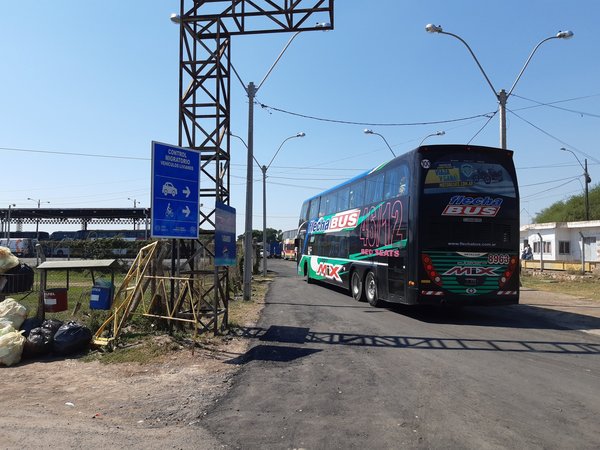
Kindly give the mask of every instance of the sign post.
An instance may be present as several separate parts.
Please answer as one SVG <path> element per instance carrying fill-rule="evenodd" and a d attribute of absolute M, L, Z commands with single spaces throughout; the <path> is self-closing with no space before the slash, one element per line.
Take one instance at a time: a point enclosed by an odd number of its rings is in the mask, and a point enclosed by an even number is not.
<path fill-rule="evenodd" d="M 174 146 L 153 141 L 152 145 L 151 230 L 151 237 L 169 239 L 199 239 L 199 195 L 200 173 L 200 151 Z"/>
<path fill-rule="evenodd" d="M 235 209 L 221 202 L 216 202 L 216 216 L 215 239 L 215 266 L 236 266 L 236 238 L 235 233 L 236 213 Z"/>

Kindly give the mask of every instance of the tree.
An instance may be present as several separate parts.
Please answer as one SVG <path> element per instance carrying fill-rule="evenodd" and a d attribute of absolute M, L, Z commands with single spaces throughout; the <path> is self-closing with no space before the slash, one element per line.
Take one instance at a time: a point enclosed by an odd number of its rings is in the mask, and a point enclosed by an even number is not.
<path fill-rule="evenodd" d="M 559 201 L 542 210 L 535 216 L 534 221 L 536 223 L 581 221 L 585 220 L 585 201 L 584 194 L 572 196 L 572 197 L 565 201 Z M 590 220 L 600 220 L 600 185 L 589 190 L 589 198 Z"/>
<path fill-rule="evenodd" d="M 267 243 L 275 242 L 280 240 L 281 242 L 282 230 L 276 230 L 272 228 L 266 228 L 266 237 Z M 263 242 L 263 230 L 252 230 L 252 235 L 253 239 L 257 242 Z"/>

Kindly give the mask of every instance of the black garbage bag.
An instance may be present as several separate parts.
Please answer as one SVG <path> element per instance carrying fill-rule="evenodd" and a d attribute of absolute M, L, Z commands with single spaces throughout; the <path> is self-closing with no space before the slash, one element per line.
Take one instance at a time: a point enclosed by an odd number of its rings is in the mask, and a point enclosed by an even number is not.
<path fill-rule="evenodd" d="M 20 328 L 20 331 L 23 331 L 23 336 L 27 338 L 32 330 L 35 328 L 41 327 L 42 326 L 42 322 L 39 318 L 31 317 L 33 318 L 28 318 L 24 320 Z"/>
<path fill-rule="evenodd" d="M 91 330 L 83 325 L 73 321 L 69 321 L 62 325 L 58 330 L 54 336 L 53 349 L 54 353 L 61 355 L 67 355 L 86 350 L 92 338 Z"/>
<path fill-rule="evenodd" d="M 26 264 L 20 263 L 20 264 L 4 273 L 5 278 L 7 278 L 7 283 L 1 291 L 7 293 L 17 293 L 29 291 L 32 289 L 34 278 L 34 272 L 32 268 Z"/>
<path fill-rule="evenodd" d="M 48 329 L 52 331 L 52 335 L 54 335 L 63 324 L 64 322 L 60 320 L 56 319 L 47 319 L 42 323 L 42 327 Z"/>
<path fill-rule="evenodd" d="M 53 343 L 53 334 L 51 330 L 46 328 L 39 327 L 31 330 L 29 335 L 24 344 L 23 353 L 23 358 L 32 358 L 45 355 L 52 351 Z"/>

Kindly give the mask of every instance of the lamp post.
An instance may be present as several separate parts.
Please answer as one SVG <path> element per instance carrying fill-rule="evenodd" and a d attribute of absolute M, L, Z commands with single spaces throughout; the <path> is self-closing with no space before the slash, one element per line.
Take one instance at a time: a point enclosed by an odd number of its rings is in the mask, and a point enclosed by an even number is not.
<path fill-rule="evenodd" d="M 138 202 L 137 199 L 128 197 L 128 201 L 129 200 L 133 202 L 133 208 L 136 209 L 137 207 Z M 134 231 L 137 229 L 136 226 L 136 219 L 133 219 L 133 229 Z"/>
<path fill-rule="evenodd" d="M 570 31 L 560 31 L 554 36 L 547 37 L 539 42 L 533 49 L 509 91 L 507 92 L 503 89 L 499 91 L 495 89 L 489 78 L 472 50 L 465 40 L 455 34 L 443 31 L 442 27 L 431 24 L 426 24 L 425 31 L 432 33 L 445 34 L 455 38 L 462 42 L 467 48 L 493 92 L 499 103 L 500 127 L 500 148 L 507 149 L 506 132 L 506 105 L 507 101 L 524 72 L 530 61 L 537 50 L 544 42 L 554 39 L 567 39 L 573 37 L 574 33 Z"/>
<path fill-rule="evenodd" d="M 12 207 L 16 207 L 16 204 L 10 204 L 8 205 L 7 222 L 7 230 L 6 234 L 7 242 L 7 247 L 9 247 L 10 241 L 10 231 L 11 213 L 11 209 Z"/>
<path fill-rule="evenodd" d="M 261 81 L 257 86 L 251 81 L 245 89 L 248 97 L 249 107 L 248 113 L 247 166 L 245 219 L 244 248 L 243 292 L 243 300 L 251 300 L 251 288 L 252 266 L 251 258 L 247 257 L 252 253 L 252 210 L 253 188 L 253 166 L 252 161 L 254 157 L 253 146 L 254 124 L 254 108 L 255 96 L 262 86 L 291 43 L 301 31 L 298 31 L 293 34 L 284 47 Z M 320 23 L 315 26 L 326 30 L 331 29 L 331 24 L 327 23 Z"/>
<path fill-rule="evenodd" d="M 377 135 L 381 137 L 386 144 L 390 151 L 394 157 L 396 156 L 394 152 L 388 142 L 382 134 L 374 132 L 373 130 L 369 129 L 365 129 L 362 131 L 366 134 L 373 135 Z"/>
<path fill-rule="evenodd" d="M 590 221 L 589 214 L 589 193 L 588 186 L 590 182 L 591 184 L 591 179 L 588 172 L 587 165 L 587 158 L 584 159 L 584 164 L 582 164 L 578 157 L 572 150 L 562 147 L 561 146 L 560 150 L 570 152 L 576 159 L 583 170 L 584 183 L 585 189 L 585 213 L 586 221 Z"/>
<path fill-rule="evenodd" d="M 41 202 L 41 200 L 39 199 L 27 198 L 27 200 L 33 201 L 37 203 L 37 208 L 40 209 L 41 205 L 41 203 L 45 203 L 48 204 L 51 202 L 47 201 Z M 36 240 L 40 241 L 39 240 L 39 217 L 36 221 Z"/>
<path fill-rule="evenodd" d="M 267 276 L 267 267 L 266 244 L 266 175 L 267 171 L 284 144 L 291 139 L 304 137 L 306 133 L 302 132 L 297 133 L 297 134 L 284 139 L 275 153 L 268 165 L 261 166 L 261 169 L 263 177 L 263 276 Z"/>
<path fill-rule="evenodd" d="M 437 131 L 437 132 L 429 134 L 423 138 L 419 145 L 419 148 L 427 138 L 434 136 L 441 136 L 445 135 L 445 131 Z"/>

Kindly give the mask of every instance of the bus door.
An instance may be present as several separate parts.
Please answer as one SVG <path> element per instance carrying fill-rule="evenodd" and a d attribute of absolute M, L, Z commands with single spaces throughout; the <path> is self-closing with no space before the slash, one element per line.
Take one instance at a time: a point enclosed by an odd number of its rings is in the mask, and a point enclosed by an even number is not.
<path fill-rule="evenodd" d="M 399 257 L 391 256 L 387 257 L 388 263 L 388 289 L 390 300 L 397 300 L 404 299 L 405 295 L 406 260 L 406 251 L 401 249 Z"/>

